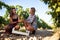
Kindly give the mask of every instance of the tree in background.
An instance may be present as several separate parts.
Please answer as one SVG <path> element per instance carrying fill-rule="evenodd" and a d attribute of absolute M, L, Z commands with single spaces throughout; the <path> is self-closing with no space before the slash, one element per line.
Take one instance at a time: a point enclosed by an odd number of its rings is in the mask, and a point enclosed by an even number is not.
<path fill-rule="evenodd" d="M 6 22 L 5 17 L 4 19 L 1 15 L 0 18 L 0 29 L 2 29 L 5 24 L 6 26 Z"/>
<path fill-rule="evenodd" d="M 52 29 L 52 27 L 47 24 L 44 20 L 40 19 L 39 18 L 37 15 L 37 24 L 38 28 L 40 28 L 47 29 L 45 28 L 50 29 Z"/>
<path fill-rule="evenodd" d="M 0 30 L 5 24 L 6 26 L 6 22 L 5 17 L 4 19 L 1 15 L 0 17 Z M 0 1 L 0 9 L 5 8 L 9 10 L 10 8 L 8 5 L 3 2 Z"/>
<path fill-rule="evenodd" d="M 9 10 L 10 9 L 9 5 L 5 4 L 4 2 L 0 1 L 0 8 L 1 10 L 3 6 L 4 7 Z"/>
<path fill-rule="evenodd" d="M 40 0 L 42 1 L 46 4 L 48 4 L 48 8 L 52 9 L 52 11 L 49 11 L 48 14 L 50 14 L 52 16 L 52 20 L 53 20 L 55 26 L 60 27 L 60 0 Z"/>

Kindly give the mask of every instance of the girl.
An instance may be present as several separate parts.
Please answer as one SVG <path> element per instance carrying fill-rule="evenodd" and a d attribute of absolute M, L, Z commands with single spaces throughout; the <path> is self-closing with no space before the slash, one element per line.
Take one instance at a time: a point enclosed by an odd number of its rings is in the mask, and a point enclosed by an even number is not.
<path fill-rule="evenodd" d="M 14 26 L 17 31 L 19 28 L 20 28 L 18 24 L 18 22 L 22 22 L 21 21 L 16 13 L 16 9 L 15 8 L 11 8 L 10 15 L 10 25 L 9 23 L 6 27 L 5 25 L 5 32 L 8 33 L 12 33 L 12 29 Z"/>

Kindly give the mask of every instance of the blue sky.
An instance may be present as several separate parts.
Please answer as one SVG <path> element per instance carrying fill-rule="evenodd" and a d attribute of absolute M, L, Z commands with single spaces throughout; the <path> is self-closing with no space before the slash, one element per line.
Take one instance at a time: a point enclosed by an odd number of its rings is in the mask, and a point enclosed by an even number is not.
<path fill-rule="evenodd" d="M 47 15 L 46 12 L 46 11 L 50 10 L 48 9 L 48 5 L 45 4 L 39 0 L 0 0 L 1 1 L 9 5 L 21 5 L 24 9 L 27 8 L 35 7 L 36 9 L 36 15 L 38 15 L 40 19 L 43 19 L 46 23 L 51 24 L 52 24 L 51 17 L 51 15 Z M 7 9 L 3 8 L 4 9 L 0 10 L 0 16 L 3 16 L 5 14 L 5 10 Z"/>

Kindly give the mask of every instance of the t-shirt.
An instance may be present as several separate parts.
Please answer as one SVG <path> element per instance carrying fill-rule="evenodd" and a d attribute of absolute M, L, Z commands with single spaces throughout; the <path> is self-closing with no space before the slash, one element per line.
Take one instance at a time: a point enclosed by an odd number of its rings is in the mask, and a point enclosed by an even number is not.
<path fill-rule="evenodd" d="M 32 23 L 31 25 L 34 26 L 32 25 L 37 25 L 37 20 L 36 15 L 33 15 L 33 17 L 30 13 L 28 19 L 27 17 L 27 22 Z M 34 20 L 34 21 L 33 22 L 33 20 Z"/>

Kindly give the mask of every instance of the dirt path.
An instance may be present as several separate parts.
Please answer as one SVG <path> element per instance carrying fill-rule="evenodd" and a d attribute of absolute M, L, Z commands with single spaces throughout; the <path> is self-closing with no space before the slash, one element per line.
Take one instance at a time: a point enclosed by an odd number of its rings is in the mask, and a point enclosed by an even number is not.
<path fill-rule="evenodd" d="M 1 37 L 1 36 L 4 31 L 2 29 L 0 32 L 0 40 L 4 40 L 3 39 L 5 40 L 7 37 L 7 39 L 11 39 L 12 40 L 12 39 L 16 40 L 21 38 L 22 39 L 23 38 L 28 39 L 32 37 L 34 38 L 34 37 L 38 38 L 42 38 L 41 39 L 45 37 L 48 37 L 53 35 L 53 31 L 47 30 L 37 30 L 35 35 L 30 35 L 30 37 L 20 35 L 16 35 L 8 36 Z"/>

